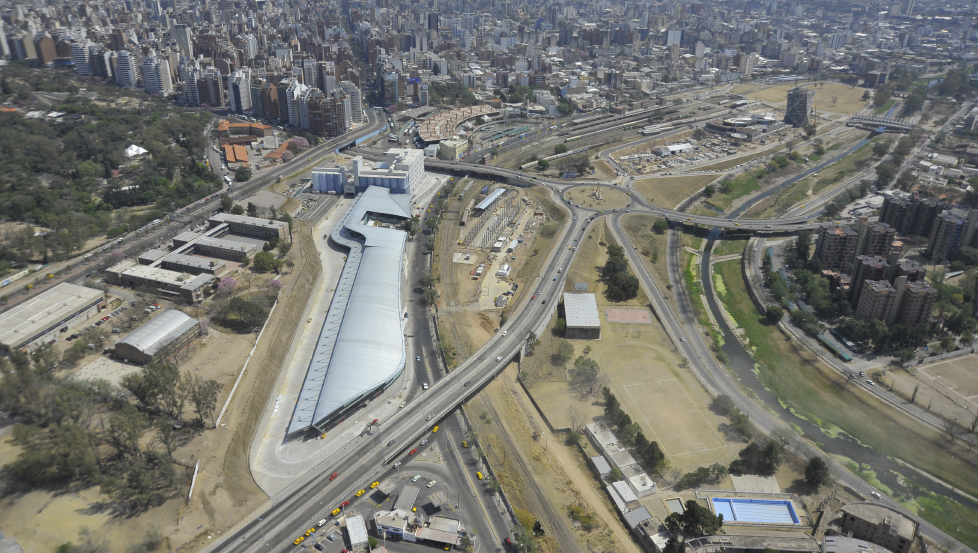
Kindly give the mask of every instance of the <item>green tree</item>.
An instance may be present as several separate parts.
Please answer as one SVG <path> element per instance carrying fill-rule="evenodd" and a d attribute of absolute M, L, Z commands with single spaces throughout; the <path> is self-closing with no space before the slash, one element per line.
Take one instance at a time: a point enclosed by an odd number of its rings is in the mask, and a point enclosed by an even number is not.
<path fill-rule="evenodd" d="M 703 193 L 705 197 L 709 198 L 715 195 L 717 190 L 715 186 L 711 185 L 708 185 L 704 188 Z"/>
<path fill-rule="evenodd" d="M 893 143 L 890 139 L 880 139 L 873 144 L 872 148 L 872 152 L 875 157 L 881 158 L 887 155 L 889 152 Z"/>
<path fill-rule="evenodd" d="M 557 155 L 565 153 L 570 149 L 565 145 L 566 144 L 560 143 L 554 146 L 554 154 L 558 154 Z"/>
<path fill-rule="evenodd" d="M 562 366 L 566 364 L 571 358 L 574 352 L 573 346 L 566 340 L 560 340 L 558 343 L 558 347 L 556 351 L 552 356 L 552 361 L 555 365 Z"/>
<path fill-rule="evenodd" d="M 823 458 L 816 456 L 808 459 L 805 468 L 805 474 L 804 481 L 810 487 L 816 489 L 828 483 L 830 478 L 830 471 L 828 466 Z"/>
<path fill-rule="evenodd" d="M 219 197 L 220 198 L 221 210 L 224 212 L 230 212 L 234 205 L 232 198 L 226 193 L 222 193 Z"/>
<path fill-rule="evenodd" d="M 954 350 L 955 344 L 953 337 L 949 335 L 945 335 L 940 342 L 940 346 L 945 353 Z"/>
<path fill-rule="evenodd" d="M 271 253 L 262 251 L 257 253 L 254 257 L 252 264 L 254 270 L 259 273 L 277 272 L 281 267 L 282 261 L 277 259 Z"/>
<path fill-rule="evenodd" d="M 252 202 L 248 202 L 246 209 L 246 212 L 249 217 L 253 217 L 257 218 L 259 213 L 258 212 L 258 206 Z"/>
<path fill-rule="evenodd" d="M 721 394 L 711 399 L 710 408 L 716 413 L 723 416 L 729 415 L 735 407 L 735 405 L 731 397 L 725 394 Z"/>
<path fill-rule="evenodd" d="M 537 168 L 543 171 L 548 170 L 550 165 L 548 161 L 544 159 L 541 159 L 537 161 Z"/>
<path fill-rule="evenodd" d="M 245 209 L 241 205 L 237 204 L 232 207 L 232 208 L 230 212 L 231 214 L 236 215 L 244 215 L 245 213 Z"/>
<path fill-rule="evenodd" d="M 669 225 L 667 221 L 663 218 L 657 218 L 653 224 L 652 229 L 654 233 L 660 235 L 668 231 Z"/>
<path fill-rule="evenodd" d="M 769 305 L 766 310 L 766 318 L 772 322 L 777 322 L 781 320 L 784 314 L 784 310 L 780 306 L 774 305 Z"/>
<path fill-rule="evenodd" d="M 238 167 L 235 171 L 234 175 L 237 182 L 244 182 L 250 179 L 252 175 L 251 170 L 247 168 L 243 167 Z"/>

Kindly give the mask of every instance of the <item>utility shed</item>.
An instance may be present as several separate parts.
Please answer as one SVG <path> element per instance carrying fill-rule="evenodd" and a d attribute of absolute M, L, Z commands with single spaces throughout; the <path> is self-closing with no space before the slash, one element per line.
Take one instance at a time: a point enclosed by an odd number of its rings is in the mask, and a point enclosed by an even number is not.
<path fill-rule="evenodd" d="M 368 544 L 368 535 L 363 515 L 357 514 L 346 517 L 346 527 L 349 544 L 351 551 L 357 551 L 366 548 Z"/>
<path fill-rule="evenodd" d="M 200 335 L 200 328 L 197 320 L 178 310 L 166 310 L 115 344 L 116 355 L 134 362 L 143 364 L 155 362 L 165 359 L 187 346 Z"/>
<path fill-rule="evenodd" d="M 600 339 L 601 335 L 600 318 L 594 293 L 564 293 L 564 309 L 566 321 L 565 337 L 569 339 Z"/>

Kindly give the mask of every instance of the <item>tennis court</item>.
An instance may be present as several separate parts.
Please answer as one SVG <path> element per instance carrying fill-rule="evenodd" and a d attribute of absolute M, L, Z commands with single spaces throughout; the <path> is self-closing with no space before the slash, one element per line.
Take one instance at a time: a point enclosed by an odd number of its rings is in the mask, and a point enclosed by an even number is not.
<path fill-rule="evenodd" d="M 722 498 L 715 497 L 711 499 L 715 515 L 723 515 L 724 522 L 758 523 L 769 524 L 800 524 L 799 520 L 790 501 L 786 500 L 773 500 Z"/>
<path fill-rule="evenodd" d="M 615 323 L 638 324 L 642 324 L 651 325 L 651 316 L 649 310 L 632 309 L 610 308 L 606 310 L 606 318 L 608 322 Z"/>

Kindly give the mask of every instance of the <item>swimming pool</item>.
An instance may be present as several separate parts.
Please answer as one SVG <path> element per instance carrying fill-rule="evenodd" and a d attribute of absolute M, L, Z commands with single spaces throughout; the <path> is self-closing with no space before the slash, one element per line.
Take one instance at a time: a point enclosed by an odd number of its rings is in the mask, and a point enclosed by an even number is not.
<path fill-rule="evenodd" d="M 745 499 L 737 498 L 715 498 L 711 499 L 716 516 L 722 514 L 725 522 L 759 523 L 772 524 L 801 524 L 790 500 L 782 500 Z"/>

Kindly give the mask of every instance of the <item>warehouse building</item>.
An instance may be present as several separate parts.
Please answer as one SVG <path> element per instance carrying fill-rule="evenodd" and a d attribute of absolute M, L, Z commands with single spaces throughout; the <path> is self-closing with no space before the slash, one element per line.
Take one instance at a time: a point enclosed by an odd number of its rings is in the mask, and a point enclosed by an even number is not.
<path fill-rule="evenodd" d="M 594 293 L 564 293 L 564 308 L 566 324 L 565 337 L 569 339 L 600 339 L 601 335 L 600 318 Z"/>
<path fill-rule="evenodd" d="M 264 240 L 285 240 L 288 234 L 288 224 L 280 221 L 223 213 L 219 213 L 212 216 L 208 221 L 211 229 L 223 224 L 228 225 L 229 233 L 258 238 Z"/>
<path fill-rule="evenodd" d="M 202 237 L 195 242 L 194 247 L 194 254 L 239 262 L 246 258 L 252 258 L 257 252 L 258 247 L 254 244 L 216 238 Z"/>
<path fill-rule="evenodd" d="M 182 298 L 190 303 L 202 302 L 204 289 L 216 278 L 212 275 L 206 274 L 195 275 L 150 266 L 138 265 L 133 260 L 125 260 L 105 270 L 109 279 L 115 283 L 123 286 L 151 288 L 169 296 Z"/>
<path fill-rule="evenodd" d="M 9 351 L 32 347 L 53 341 L 59 333 L 67 332 L 70 326 L 95 316 L 106 307 L 103 291 L 64 282 L 43 293 L 29 299 L 0 315 L 0 346 L 5 351 Z"/>
<path fill-rule="evenodd" d="M 194 341 L 200 334 L 200 328 L 197 320 L 180 311 L 171 309 L 164 311 L 115 344 L 115 355 L 139 364 L 157 363 L 165 361 Z"/>

